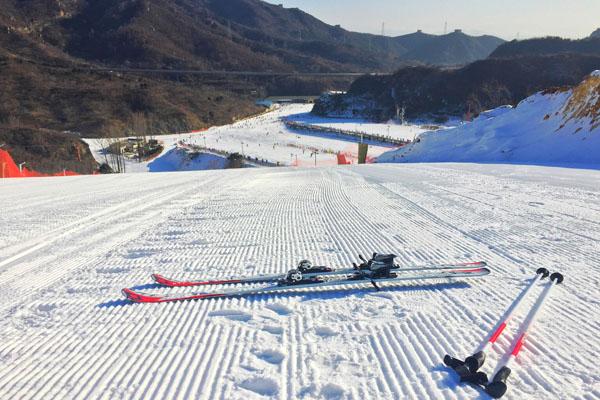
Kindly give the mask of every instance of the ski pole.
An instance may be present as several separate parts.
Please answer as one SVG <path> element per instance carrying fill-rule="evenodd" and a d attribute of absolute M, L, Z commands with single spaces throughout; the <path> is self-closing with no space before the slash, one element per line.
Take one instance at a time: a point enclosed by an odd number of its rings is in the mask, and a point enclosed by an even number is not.
<path fill-rule="evenodd" d="M 536 272 L 536 276 L 509 307 L 491 335 L 490 334 L 474 353 L 463 361 L 452 357 L 447 354 L 444 358 L 444 363 L 448 366 L 456 371 L 460 378 L 461 382 L 466 381 L 483 384 L 487 382 L 487 378 L 482 375 L 476 375 L 477 372 L 485 362 L 486 353 L 489 349 L 497 340 L 520 305 L 528 296 L 535 285 L 540 281 L 549 275 L 549 271 L 544 268 L 539 268 Z"/>
<path fill-rule="evenodd" d="M 505 364 L 498 369 L 491 383 L 486 386 L 485 391 L 494 398 L 499 398 L 503 396 L 507 389 L 506 382 L 511 372 L 510 366 L 514 361 L 522 348 L 525 339 L 531 326 L 533 325 L 553 287 L 563 282 L 564 278 L 562 274 L 558 273 L 553 273 L 550 277 L 550 281 L 533 307 L 530 311 L 520 328 L 510 354 Z"/>

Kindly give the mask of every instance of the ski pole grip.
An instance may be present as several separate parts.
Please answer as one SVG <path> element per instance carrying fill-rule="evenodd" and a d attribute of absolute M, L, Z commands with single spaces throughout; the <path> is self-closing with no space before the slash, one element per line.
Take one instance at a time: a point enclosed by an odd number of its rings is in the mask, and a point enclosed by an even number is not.
<path fill-rule="evenodd" d="M 560 284 L 563 282 L 564 278 L 565 277 L 561 274 L 556 272 L 552 274 L 550 278 L 552 282 L 553 281 L 556 281 L 556 284 Z"/>
<path fill-rule="evenodd" d="M 485 391 L 493 398 L 500 398 L 505 394 L 507 390 L 507 386 L 506 382 L 511 373 L 511 369 L 509 367 L 503 366 L 496 374 L 491 382 L 485 387 Z"/>
<path fill-rule="evenodd" d="M 537 275 L 541 274 L 543 279 L 549 276 L 550 275 L 549 271 L 545 268 L 541 267 L 543 268 L 539 268 L 536 272 Z"/>
<path fill-rule="evenodd" d="M 484 364 L 485 360 L 485 353 L 482 351 L 480 351 L 467 358 L 466 357 L 465 364 L 472 374 L 476 373 L 479 368 Z"/>

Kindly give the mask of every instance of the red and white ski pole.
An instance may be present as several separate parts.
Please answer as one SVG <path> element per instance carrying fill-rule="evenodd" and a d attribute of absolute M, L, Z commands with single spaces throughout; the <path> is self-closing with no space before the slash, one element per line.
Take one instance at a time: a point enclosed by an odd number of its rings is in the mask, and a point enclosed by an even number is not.
<path fill-rule="evenodd" d="M 472 383 L 487 384 L 487 378 L 485 375 L 477 374 L 477 372 L 485 362 L 486 353 L 489 349 L 497 340 L 511 319 L 516 310 L 529 295 L 534 286 L 540 281 L 549 275 L 549 271 L 544 268 L 539 268 L 536 272 L 536 276 L 509 307 L 493 331 L 478 348 L 473 355 L 469 356 L 463 361 L 452 357 L 447 354 L 444 358 L 444 363 L 448 366 L 456 371 L 460 378 L 461 382 L 467 381 Z"/>
<path fill-rule="evenodd" d="M 553 287 L 563 282 L 564 278 L 562 274 L 558 273 L 553 273 L 550 277 L 550 281 L 547 285 L 542 293 L 522 324 L 517 335 L 510 354 L 504 365 L 498 368 L 492 381 L 487 385 L 485 389 L 488 394 L 494 398 L 499 398 L 503 396 L 507 389 L 506 382 L 511 372 L 510 367 L 518 355 L 523 346 L 524 342 L 529 330 L 534 323 L 551 291 Z"/>

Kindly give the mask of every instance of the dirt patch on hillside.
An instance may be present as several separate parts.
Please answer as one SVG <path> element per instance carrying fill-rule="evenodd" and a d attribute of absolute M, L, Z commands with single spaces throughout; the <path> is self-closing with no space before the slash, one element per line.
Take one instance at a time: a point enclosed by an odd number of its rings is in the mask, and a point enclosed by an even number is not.
<path fill-rule="evenodd" d="M 575 119 L 589 119 L 592 131 L 600 126 L 600 75 L 592 75 L 585 80 L 573 89 L 573 93 L 563 111 L 565 122 Z"/>

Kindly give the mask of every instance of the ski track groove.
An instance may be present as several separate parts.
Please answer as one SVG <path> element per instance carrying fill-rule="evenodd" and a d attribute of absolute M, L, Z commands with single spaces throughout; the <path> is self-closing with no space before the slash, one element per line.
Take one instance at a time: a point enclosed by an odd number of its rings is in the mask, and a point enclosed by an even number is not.
<path fill-rule="evenodd" d="M 166 180 L 146 175 L 137 183 L 131 176 L 103 178 L 92 192 L 74 196 L 60 194 L 83 181 L 66 179 L 60 189 L 43 183 L 29 209 L 51 210 L 58 199 L 62 203 L 42 224 L 38 216 L 27 218 L 26 230 L 12 237 L 0 235 L 0 246 L 10 257 L 0 260 L 0 315 L 8 322 L 0 331 L 6 339 L 0 346 L 0 398 L 125 398 L 129 399 L 194 398 L 246 399 L 264 397 L 240 384 L 254 377 L 272 377 L 275 393 L 265 397 L 278 399 L 317 398 L 326 384 L 341 384 L 345 398 L 435 398 L 456 399 L 473 398 L 474 389 L 460 385 L 441 363 L 444 353 L 463 358 L 478 346 L 537 267 L 564 269 L 566 280 L 550 298 L 545 311 L 526 342 L 507 399 L 567 397 L 563 383 L 581 387 L 572 397 L 595 398 L 600 376 L 594 372 L 599 318 L 583 305 L 596 299 L 598 280 L 585 269 L 600 264 L 600 229 L 598 191 L 533 184 L 515 178 L 427 166 L 376 166 L 364 168 L 232 172 L 168 175 Z M 149 276 L 155 271 L 176 279 L 281 273 L 295 266 L 302 257 L 339 268 L 355 261 L 358 252 L 368 257 L 372 251 L 396 253 L 401 265 L 486 259 L 494 273 L 489 278 L 465 280 L 466 286 L 445 287 L 447 280 L 407 284 L 404 289 L 384 288 L 380 300 L 371 288 L 251 296 L 240 298 L 152 305 L 111 305 L 122 286 L 150 283 Z M 490 372 L 512 343 L 514 333 L 524 316 L 523 306 L 490 354 L 484 372 Z M 11 204 L 0 219 L 12 233 L 27 214 Z M 282 362 L 271 364 L 254 355 L 254 350 L 282 350 Z M 556 348 L 556 352 L 545 351 L 566 336 L 573 339 L 570 349 L 587 348 L 588 354 Z M 332 362 L 338 344 L 347 348 L 344 367 L 338 370 Z M 17 201 L 23 184 L 11 184 L 15 194 L 0 197 L 0 206 Z M 117 197 L 110 187 L 123 180 L 131 184 Z M 321 326 L 331 328 L 335 337 L 316 335 Z M 257 390 L 271 392 L 270 383 L 257 381 Z M 376 310 L 402 312 L 377 319 Z M 183 293 L 190 289 L 149 289 L 144 290 Z M 564 323 L 554 325 L 549 315 L 560 315 Z M 87 206 L 85 213 L 68 210 Z M 196 291 L 217 290 L 217 285 Z M 153 191 L 139 190 L 157 184 Z"/>
<path fill-rule="evenodd" d="M 411 344 L 408 348 L 408 358 L 413 369 L 416 366 L 420 366 L 419 370 L 423 371 L 427 371 L 438 363 L 439 361 L 432 359 L 432 351 L 432 347 L 429 341 L 419 341 L 419 338 L 426 337 L 426 332 L 423 331 L 420 323 L 418 324 L 413 323 L 413 318 L 408 318 L 406 326 L 411 333 L 407 335 L 405 334 Z M 435 386 L 430 374 L 425 373 L 425 379 L 428 385 L 420 386 L 428 393 L 423 393 L 422 397 L 432 398 L 437 395 L 432 391 Z M 420 322 L 428 317 L 422 315 L 418 315 Z M 433 338 L 440 329 L 433 331 Z"/>
<path fill-rule="evenodd" d="M 56 269 L 54 273 L 46 276 L 40 283 L 42 287 L 50 285 L 58 280 L 72 269 L 82 264 L 86 258 L 85 251 L 81 251 L 81 246 L 78 248 L 74 248 L 73 253 L 61 254 L 61 258 L 67 258 L 68 262 L 61 262 L 61 269 Z M 11 280 L 22 278 L 32 270 L 48 263 L 48 261 L 43 258 L 27 264 L 27 268 L 13 268 L 15 272 L 11 274 L 5 268 L 2 272 L 3 280 L 7 285 L 11 285 Z M 140 208 L 130 211 L 129 213 L 137 213 L 143 210 L 144 208 L 155 207 L 159 204 L 166 203 L 171 199 L 178 197 L 195 189 L 188 189 L 169 196 L 164 196 L 153 202 L 147 203 Z M 119 233 L 129 231 L 128 227 L 124 229 L 117 224 L 114 224 L 114 229 L 102 232 L 104 237 L 107 233 L 112 237 L 119 237 Z M 30 249 L 4 260 L 3 265 L 9 265 L 30 254 Z M 38 289 L 35 284 L 40 278 L 27 279 L 27 288 L 20 293 L 28 294 Z M 76 229 L 68 227 L 67 232 L 81 237 L 81 231 L 90 229 L 90 227 L 82 224 L 80 228 Z M 108 243 L 109 249 L 113 249 L 124 243 L 127 239 L 114 240 L 112 246 Z M 145 216 L 146 221 L 162 213 L 163 212 L 159 210 L 151 214 Z M 42 242 L 42 244 L 36 244 L 31 248 L 43 248 L 48 245 Z M 91 223 L 92 228 L 100 223 L 99 220 Z M 8 309 L 13 303 L 6 303 L 2 305 Z M 99 217 L 94 216 L 91 220 L 97 220 Z M 79 255 L 68 257 L 70 254 L 82 254 Z M 65 236 L 59 234 L 59 238 Z M 166 188 L 171 189 L 171 185 Z M 102 245 L 107 245 L 107 243 L 102 243 Z"/>
<path fill-rule="evenodd" d="M 181 331 L 181 340 L 185 337 L 189 337 L 190 347 L 197 342 L 196 348 L 204 348 L 205 340 L 205 336 L 209 325 L 213 325 L 206 317 L 213 308 L 213 304 L 201 305 L 194 306 L 192 310 L 182 307 L 189 322 L 187 327 Z M 180 394 L 185 387 L 189 387 L 191 384 L 192 375 L 186 372 L 190 370 L 197 354 L 194 352 L 182 352 L 181 361 L 178 363 L 173 362 L 172 371 L 165 372 L 165 378 L 170 380 L 170 384 L 164 386 L 172 389 L 172 398 L 186 398 Z M 202 332 L 197 336 L 193 335 L 193 332 Z M 201 313 L 197 314 L 198 308 L 202 309 Z M 154 398 L 164 398 L 164 396 L 154 396 Z"/>
<path fill-rule="evenodd" d="M 402 389 L 399 383 L 392 379 L 390 385 L 383 379 L 388 379 L 394 376 L 393 371 L 386 356 L 387 352 L 382 348 L 378 340 L 374 339 L 377 337 L 375 332 L 370 328 L 368 328 L 370 345 L 373 353 L 378 361 L 378 367 L 382 375 L 376 378 L 379 394 L 384 396 L 384 398 L 401 398 L 402 393 Z"/>
<path fill-rule="evenodd" d="M 233 345 L 232 351 L 230 351 L 229 363 L 226 370 L 227 372 L 227 378 L 228 378 L 223 386 L 220 396 L 220 398 L 224 400 L 232 398 L 234 389 L 233 386 L 233 382 L 231 377 L 233 374 L 232 368 L 233 369 L 235 365 L 239 365 L 240 356 L 242 352 L 240 351 L 243 344 L 248 341 L 244 340 L 252 334 L 248 331 L 240 331 L 237 337 L 239 337 L 240 340 Z"/>
<path fill-rule="evenodd" d="M 176 347 L 176 343 L 180 341 L 181 333 L 189 330 L 189 315 L 194 313 L 187 306 L 185 307 L 180 307 L 172 311 L 172 320 L 182 322 L 179 324 L 171 324 L 171 330 L 164 331 L 164 335 L 169 338 L 170 346 L 165 346 L 172 350 L 161 355 L 159 351 L 155 352 L 155 356 L 154 364 L 158 364 L 165 368 L 165 372 L 160 379 L 151 379 L 149 383 L 145 385 L 145 389 L 140 398 L 165 398 L 166 396 L 159 396 L 156 392 L 162 389 L 166 390 L 173 385 L 162 385 L 163 381 L 167 379 L 174 380 L 176 376 L 176 371 L 169 370 L 174 364 L 180 353 Z"/>

